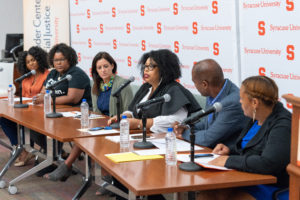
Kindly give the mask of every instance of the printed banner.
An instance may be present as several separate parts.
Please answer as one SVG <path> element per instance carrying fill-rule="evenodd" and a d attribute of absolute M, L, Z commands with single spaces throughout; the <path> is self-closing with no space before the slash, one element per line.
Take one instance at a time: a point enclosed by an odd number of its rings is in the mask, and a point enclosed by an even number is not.
<path fill-rule="evenodd" d="M 241 49 L 241 78 L 242 80 L 249 76 L 256 75 L 264 75 L 272 78 L 279 85 L 280 98 L 282 94 L 292 94 L 296 96 L 300 96 L 300 92 L 298 88 L 300 83 L 300 62 L 297 56 L 300 43 L 300 7 L 300 2 L 293 0 L 243 0 L 240 4 L 240 17 Z M 291 105 L 285 103 L 286 107 L 292 109 Z"/>
<path fill-rule="evenodd" d="M 53 0 L 23 0 L 24 29 L 24 49 L 26 50 L 33 46 L 39 46 L 44 49 L 48 51 L 50 50 L 52 46 L 58 43 L 63 42 L 70 45 L 70 38 L 69 15 L 69 0 L 59 0 L 61 1 Z"/>
<path fill-rule="evenodd" d="M 219 62 L 224 71 L 225 77 L 229 78 L 239 85 L 239 72 L 237 64 L 236 17 L 236 4 L 234 0 L 219 1 L 205 0 L 198 1 L 190 0 L 167 1 L 155 0 L 148 1 L 146 0 L 117 0 L 113 1 L 103 0 L 94 1 L 78 0 L 70 0 L 71 32 L 71 43 L 73 48 L 78 52 L 79 61 L 79 66 L 89 74 L 93 57 L 100 51 L 106 51 L 112 55 L 118 64 L 118 74 L 125 78 L 135 75 L 135 80 L 134 84 L 138 85 L 142 84 L 142 79 L 136 66 L 142 54 L 151 50 L 165 48 L 169 49 L 177 54 L 182 64 L 182 77 L 179 81 L 194 93 L 199 93 L 197 92 L 191 79 L 191 71 L 194 63 L 203 59 L 212 58 Z"/>

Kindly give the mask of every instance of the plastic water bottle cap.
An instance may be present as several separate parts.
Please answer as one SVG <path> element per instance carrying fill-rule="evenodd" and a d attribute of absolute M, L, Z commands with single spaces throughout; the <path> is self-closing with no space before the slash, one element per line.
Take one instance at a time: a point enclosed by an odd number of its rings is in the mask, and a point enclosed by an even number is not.
<path fill-rule="evenodd" d="M 86 102 L 86 99 L 82 99 L 82 102 Z"/>
<path fill-rule="evenodd" d="M 9 83 L 9 87 L 12 87 L 11 83 L 10 85 Z"/>
<path fill-rule="evenodd" d="M 168 128 L 167 132 L 168 131 L 169 132 L 173 132 L 173 128 Z"/>
<path fill-rule="evenodd" d="M 50 91 L 48 90 L 46 90 L 46 92 L 48 95 Z"/>
<path fill-rule="evenodd" d="M 128 116 L 124 115 L 123 114 L 122 119 L 127 119 L 127 117 Z"/>

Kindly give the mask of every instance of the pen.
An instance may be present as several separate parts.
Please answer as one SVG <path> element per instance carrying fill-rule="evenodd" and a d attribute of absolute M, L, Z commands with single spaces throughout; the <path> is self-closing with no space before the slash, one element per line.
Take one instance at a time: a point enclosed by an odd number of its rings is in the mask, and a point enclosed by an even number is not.
<path fill-rule="evenodd" d="M 195 153 L 194 158 L 207 157 L 211 157 L 214 155 L 212 154 L 196 154 Z"/>

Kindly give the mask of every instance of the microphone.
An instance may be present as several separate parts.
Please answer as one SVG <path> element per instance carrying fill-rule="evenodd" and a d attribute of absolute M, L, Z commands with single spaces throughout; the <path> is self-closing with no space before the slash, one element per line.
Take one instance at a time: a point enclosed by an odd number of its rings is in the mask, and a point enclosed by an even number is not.
<path fill-rule="evenodd" d="M 69 74 L 68 73 L 65 77 L 58 81 L 52 84 L 47 86 L 46 89 L 47 90 L 52 89 L 61 83 L 65 81 L 70 81 L 72 78 L 73 77 Z"/>
<path fill-rule="evenodd" d="M 168 94 L 166 94 L 160 97 L 154 98 L 144 102 L 137 104 L 136 108 L 138 109 L 142 107 L 157 103 L 169 102 L 171 100 L 171 96 Z"/>
<path fill-rule="evenodd" d="M 35 75 L 36 73 L 36 71 L 35 70 L 31 70 L 31 71 L 23 75 L 15 80 L 15 82 L 20 82 L 24 79 L 32 75 Z"/>
<path fill-rule="evenodd" d="M 198 112 L 192 116 L 189 117 L 184 120 L 178 125 L 180 126 L 184 126 L 189 124 L 193 124 L 199 120 L 203 117 L 210 114 L 210 113 L 217 112 L 221 111 L 222 109 L 222 104 L 219 102 L 215 102 L 217 103 L 214 103 L 212 107 L 211 107 L 206 110 L 202 110 Z"/>
<path fill-rule="evenodd" d="M 3 67 L 0 67 L 0 72 L 4 71 L 3 70 Z"/>
<path fill-rule="evenodd" d="M 132 76 L 122 84 L 120 86 L 116 91 L 112 93 L 113 98 L 114 97 L 118 96 L 121 91 L 128 85 L 136 79 Z"/>

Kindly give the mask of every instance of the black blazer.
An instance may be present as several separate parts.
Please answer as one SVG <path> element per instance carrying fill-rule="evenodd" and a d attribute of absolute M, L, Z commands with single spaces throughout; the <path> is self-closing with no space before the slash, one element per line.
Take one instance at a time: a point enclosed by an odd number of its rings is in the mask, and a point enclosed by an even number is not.
<path fill-rule="evenodd" d="M 147 107 L 150 107 L 146 111 L 146 115 L 148 118 L 152 118 L 163 115 L 170 115 L 176 113 L 181 107 L 185 106 L 188 112 L 188 115 L 201 109 L 200 105 L 198 103 L 190 91 L 185 88 L 180 84 L 175 81 L 168 83 L 161 83 L 151 96 L 150 95 L 149 99 L 160 97 L 167 93 L 171 96 L 171 100 L 169 102 L 165 102 L 161 104 L 155 104 Z M 149 83 L 144 83 L 139 89 L 136 93 L 132 101 L 128 107 L 129 111 L 133 112 L 134 118 L 141 118 L 142 116 L 137 111 L 136 106 L 144 97 L 148 93 L 151 86 Z"/>
<path fill-rule="evenodd" d="M 276 186 L 283 187 L 287 187 L 289 183 L 289 179 L 286 168 L 290 160 L 291 125 L 291 113 L 283 107 L 282 103 L 279 102 L 274 106 L 273 111 L 263 124 L 257 134 L 249 141 L 244 149 L 241 148 L 241 141 L 253 124 L 253 120 L 249 120 L 248 125 L 244 128 L 235 145 L 230 147 L 230 155 L 225 164 L 226 167 L 249 172 L 273 175 L 277 177 L 277 182 Z"/>

